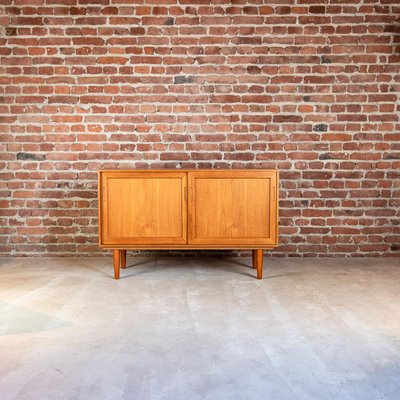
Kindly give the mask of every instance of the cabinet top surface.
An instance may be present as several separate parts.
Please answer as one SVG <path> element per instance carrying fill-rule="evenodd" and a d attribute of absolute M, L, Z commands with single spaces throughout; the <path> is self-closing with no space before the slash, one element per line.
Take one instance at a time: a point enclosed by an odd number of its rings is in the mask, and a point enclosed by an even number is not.
<path fill-rule="evenodd" d="M 159 173 L 160 172 L 258 172 L 256 171 L 263 172 L 275 172 L 279 170 L 273 169 L 259 169 L 255 168 L 253 169 L 110 169 L 98 170 L 99 173 L 106 172 L 110 172 L 115 173 L 122 172 L 126 173 L 131 172 Z"/>

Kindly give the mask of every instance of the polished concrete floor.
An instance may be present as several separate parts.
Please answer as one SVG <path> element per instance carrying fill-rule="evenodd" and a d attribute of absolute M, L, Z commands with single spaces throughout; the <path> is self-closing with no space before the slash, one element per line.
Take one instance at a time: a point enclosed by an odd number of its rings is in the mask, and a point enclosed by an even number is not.
<path fill-rule="evenodd" d="M 120 281 L 112 280 L 112 259 L 20 258 L 2 260 L 0 266 L 0 400 L 104 400 L 113 399 L 152 400 L 298 400 L 358 400 L 400 399 L 400 259 L 265 259 L 265 280 L 256 280 L 249 259 L 177 258 L 130 258 Z"/>

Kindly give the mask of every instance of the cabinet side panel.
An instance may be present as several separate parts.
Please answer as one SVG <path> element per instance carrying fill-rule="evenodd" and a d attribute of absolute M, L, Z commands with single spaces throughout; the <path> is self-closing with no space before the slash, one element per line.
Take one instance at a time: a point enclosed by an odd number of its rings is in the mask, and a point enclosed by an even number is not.
<path fill-rule="evenodd" d="M 101 188 L 102 182 L 101 184 L 102 176 L 101 171 L 98 171 L 98 244 L 101 245 L 102 245 L 102 205 Z"/>
<path fill-rule="evenodd" d="M 277 170 L 271 178 L 270 183 L 271 187 L 270 208 L 270 228 L 271 228 L 270 232 L 271 238 L 273 241 L 274 245 L 278 245 L 278 211 L 279 191 L 279 187 L 278 174 Z"/>

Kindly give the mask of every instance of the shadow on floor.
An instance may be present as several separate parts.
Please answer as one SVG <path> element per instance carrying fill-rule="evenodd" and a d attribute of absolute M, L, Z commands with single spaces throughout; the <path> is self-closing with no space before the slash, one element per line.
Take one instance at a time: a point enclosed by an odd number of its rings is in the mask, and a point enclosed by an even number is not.
<path fill-rule="evenodd" d="M 209 272 L 218 270 L 241 275 L 253 278 L 255 277 L 255 271 L 250 263 L 239 262 L 224 258 L 210 258 L 206 257 L 196 258 L 189 257 L 179 258 L 170 257 L 172 258 L 163 258 L 163 262 L 170 259 L 172 263 L 158 264 L 156 258 L 151 258 L 127 265 L 126 269 L 121 269 L 121 274 L 120 279 L 125 279 L 130 277 L 153 273 L 157 271 L 164 271 L 180 269 L 185 270 L 196 268 L 200 268 Z M 155 265 L 142 269 L 128 272 L 129 269 L 144 266 L 151 263 L 155 263 Z M 246 270 L 235 268 L 235 266 L 246 267 Z"/>

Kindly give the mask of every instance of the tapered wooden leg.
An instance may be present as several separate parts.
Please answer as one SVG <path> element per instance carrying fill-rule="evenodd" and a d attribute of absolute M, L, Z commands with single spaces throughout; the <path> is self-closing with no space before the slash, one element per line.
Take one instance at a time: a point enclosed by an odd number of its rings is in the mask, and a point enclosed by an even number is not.
<path fill-rule="evenodd" d="M 114 279 L 119 279 L 120 275 L 120 250 L 113 250 L 114 271 Z"/>
<path fill-rule="evenodd" d="M 257 279 L 262 279 L 263 261 L 263 250 L 261 249 L 257 250 L 256 251 L 256 259 L 257 275 Z"/>
<path fill-rule="evenodd" d="M 252 263 L 253 269 L 256 269 L 257 268 L 256 259 L 256 250 L 252 250 Z"/>
<path fill-rule="evenodd" d="M 124 270 L 126 267 L 126 257 L 127 251 L 125 250 L 120 250 L 121 260 L 121 266 Z"/>

